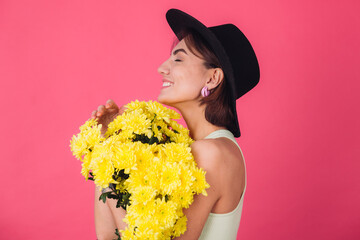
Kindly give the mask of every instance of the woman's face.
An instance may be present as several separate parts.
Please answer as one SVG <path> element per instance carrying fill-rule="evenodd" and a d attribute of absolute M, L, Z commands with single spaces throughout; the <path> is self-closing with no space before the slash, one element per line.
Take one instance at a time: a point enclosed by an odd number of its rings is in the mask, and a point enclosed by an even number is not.
<path fill-rule="evenodd" d="M 190 52 L 183 39 L 173 48 L 173 50 L 169 58 L 159 66 L 158 71 L 163 76 L 162 83 L 163 85 L 158 96 L 158 102 L 174 107 L 179 106 L 179 103 L 187 102 L 199 99 L 201 96 L 201 90 L 206 84 L 207 80 L 209 80 L 211 76 L 211 69 L 206 69 L 203 64 L 203 60 Z M 201 55 L 197 51 L 196 54 Z"/>

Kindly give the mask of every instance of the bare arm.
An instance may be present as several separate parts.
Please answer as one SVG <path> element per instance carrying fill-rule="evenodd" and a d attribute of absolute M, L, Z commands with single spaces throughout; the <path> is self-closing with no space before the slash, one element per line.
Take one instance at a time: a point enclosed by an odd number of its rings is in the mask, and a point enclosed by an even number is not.
<path fill-rule="evenodd" d="M 112 216 L 119 231 L 121 230 L 125 230 L 125 229 L 127 225 L 123 220 L 125 218 L 126 212 L 123 208 L 116 208 L 116 206 L 117 200 L 113 199 L 106 199 L 106 203 L 112 214 Z M 121 234 L 120 235 L 121 237 Z"/>
<path fill-rule="evenodd" d="M 118 239 L 115 233 L 115 229 L 118 228 L 118 230 L 124 230 L 127 224 L 122 221 L 126 215 L 126 211 L 121 208 L 116 208 L 117 200 L 111 199 L 106 199 L 106 203 L 98 200 L 101 194 L 100 188 L 95 187 L 95 207 L 94 211 L 96 235 L 99 240 L 107 240 Z M 119 108 L 110 98 L 105 105 L 100 105 L 97 110 L 92 112 L 92 118 L 98 119 L 99 124 L 102 124 L 102 130 L 101 128 L 102 135 L 106 132 L 108 124 L 115 119 L 118 115 L 123 113 L 125 109 L 124 105 Z"/>
<path fill-rule="evenodd" d="M 108 240 L 117 239 L 117 237 L 115 233 L 116 225 L 116 224 L 111 211 L 108 205 L 102 201 L 98 201 L 101 194 L 100 189 L 100 188 L 95 185 L 95 189 L 94 210 L 95 225 L 96 235 L 98 240 Z"/>
<path fill-rule="evenodd" d="M 194 196 L 194 200 L 190 207 L 183 210 L 183 211 L 187 218 L 187 228 L 186 232 L 182 235 L 173 239 L 174 240 L 197 240 L 201 234 L 206 221 L 213 207 L 216 202 L 220 197 L 221 193 L 221 185 L 220 181 L 221 177 L 219 174 L 221 171 L 221 157 L 222 157 L 217 148 L 216 145 L 206 142 L 199 140 L 191 144 L 192 151 L 194 158 L 198 165 L 200 167 L 206 171 L 206 180 L 210 186 L 207 190 L 208 197 L 201 194 Z"/>

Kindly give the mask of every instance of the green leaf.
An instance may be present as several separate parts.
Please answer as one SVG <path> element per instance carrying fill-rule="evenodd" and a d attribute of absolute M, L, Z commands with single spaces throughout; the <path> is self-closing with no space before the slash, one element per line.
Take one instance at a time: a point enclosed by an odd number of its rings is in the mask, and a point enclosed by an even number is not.
<path fill-rule="evenodd" d="M 115 234 L 119 237 L 115 240 L 121 240 L 120 234 L 118 229 L 116 227 L 115 232 Z"/>
<path fill-rule="evenodd" d="M 99 202 L 100 201 L 102 200 L 105 204 L 106 200 L 106 197 L 112 192 L 104 192 L 106 193 L 102 193 L 99 198 Z"/>
<path fill-rule="evenodd" d="M 114 194 L 110 194 L 107 196 L 110 200 L 110 198 L 113 199 L 118 199 L 118 196 Z"/>

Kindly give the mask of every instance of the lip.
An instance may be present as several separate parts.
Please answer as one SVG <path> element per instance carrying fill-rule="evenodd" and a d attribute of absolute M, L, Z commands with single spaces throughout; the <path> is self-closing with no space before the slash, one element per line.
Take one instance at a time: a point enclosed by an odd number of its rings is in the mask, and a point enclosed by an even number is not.
<path fill-rule="evenodd" d="M 173 82 L 166 79 L 162 79 L 162 82 L 168 82 L 173 83 Z"/>

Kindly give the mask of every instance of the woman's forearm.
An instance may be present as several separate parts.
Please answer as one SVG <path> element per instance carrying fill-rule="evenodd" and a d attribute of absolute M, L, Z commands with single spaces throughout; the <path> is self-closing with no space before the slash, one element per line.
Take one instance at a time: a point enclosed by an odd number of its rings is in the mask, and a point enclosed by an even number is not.
<path fill-rule="evenodd" d="M 125 219 L 126 212 L 122 207 L 118 208 L 116 208 L 116 206 L 117 200 L 113 199 L 107 199 L 106 202 L 107 205 L 111 211 L 113 218 L 118 229 L 119 230 L 124 230 L 128 224 L 123 221 L 124 217 Z"/>
<path fill-rule="evenodd" d="M 115 230 L 117 227 L 114 219 L 111 210 L 107 204 L 102 201 L 98 201 L 101 194 L 100 189 L 95 184 L 95 189 L 94 210 L 95 225 L 96 235 L 98 240 L 108 240 L 117 239 L 117 237 L 115 233 Z"/>

